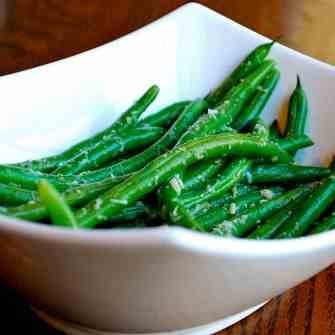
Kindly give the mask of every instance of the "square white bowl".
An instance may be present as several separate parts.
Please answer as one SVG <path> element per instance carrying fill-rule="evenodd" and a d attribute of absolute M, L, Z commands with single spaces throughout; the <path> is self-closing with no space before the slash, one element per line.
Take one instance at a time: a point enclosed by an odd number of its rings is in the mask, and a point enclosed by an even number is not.
<path fill-rule="evenodd" d="M 174 227 L 124 231 L 73 231 L 0 217 L 0 274 L 35 306 L 47 311 L 56 317 L 93 328 L 121 332 L 153 332 L 177 330 L 203 325 L 241 311 L 274 296 L 306 279 L 335 261 L 335 233 L 331 232 L 317 236 L 285 241 L 250 241 L 219 238 Z M 161 88 L 161 93 L 148 114 L 173 101 L 201 97 L 214 87 L 255 47 L 267 39 L 198 4 L 188 4 L 155 22 L 114 42 L 70 58 L 33 69 L 0 78 L 2 121 L 0 125 L 0 162 L 5 163 L 40 157 L 61 151 L 65 147 L 106 127 L 150 85 L 156 82 Z M 281 81 L 264 114 L 267 120 L 274 119 L 283 108 L 296 83 L 296 74 L 300 75 L 310 101 L 309 133 L 317 145 L 305 151 L 303 162 L 316 164 L 328 159 L 335 150 L 334 115 L 332 111 L 335 101 L 331 89 L 335 83 L 334 68 L 277 44 L 271 53 L 281 71 Z"/>

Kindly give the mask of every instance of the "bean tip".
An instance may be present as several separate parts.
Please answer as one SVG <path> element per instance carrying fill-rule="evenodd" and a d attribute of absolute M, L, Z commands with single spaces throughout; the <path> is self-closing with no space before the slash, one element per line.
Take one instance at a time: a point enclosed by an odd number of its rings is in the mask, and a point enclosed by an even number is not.
<path fill-rule="evenodd" d="M 296 87 L 299 88 L 301 88 L 302 87 L 300 77 L 297 73 L 297 83 Z"/>

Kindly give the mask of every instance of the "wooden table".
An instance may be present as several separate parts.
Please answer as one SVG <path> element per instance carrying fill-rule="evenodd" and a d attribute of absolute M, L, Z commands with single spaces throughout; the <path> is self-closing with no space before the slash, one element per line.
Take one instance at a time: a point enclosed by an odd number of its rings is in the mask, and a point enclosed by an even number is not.
<path fill-rule="evenodd" d="M 113 40 L 117 37 L 134 30 L 187 2 L 182 0 L 70 0 L 63 1 L 54 0 L 0 0 L 0 74 L 5 74 L 29 68 L 78 53 Z M 335 36 L 332 31 L 335 21 L 335 0 L 204 0 L 200 2 L 271 38 L 279 38 L 282 43 L 312 56 L 331 63 L 335 64 Z M 230 328 L 220 333 L 220 335 L 256 335 L 307 334 L 326 335 L 335 334 L 335 268 L 331 267 L 310 280 L 274 299 L 258 312 Z M 12 327 L 12 334 L 22 326 L 26 329 L 25 334 L 59 334 L 38 320 L 28 311 L 24 305 L 5 290 L 0 291 L 3 311 L 1 315 L 2 328 L 6 323 Z"/>

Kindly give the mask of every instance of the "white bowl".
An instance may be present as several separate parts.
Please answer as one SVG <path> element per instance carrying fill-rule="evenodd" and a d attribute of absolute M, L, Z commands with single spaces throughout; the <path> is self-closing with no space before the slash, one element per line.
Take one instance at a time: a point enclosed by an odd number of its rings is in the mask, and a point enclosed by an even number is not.
<path fill-rule="evenodd" d="M 175 227 L 164 227 L 140 230 L 73 231 L 1 217 L 0 228 L 0 274 L 37 308 L 46 311 L 57 318 L 90 328 L 118 332 L 157 332 L 178 330 L 204 325 L 234 314 L 258 304 L 305 280 L 335 261 L 335 232 L 293 240 L 259 242 L 236 239 L 220 238 Z M 0 78 L 1 107 L 0 139 L 2 154 L 0 158 L 3 163 L 38 157 L 57 152 L 69 145 L 103 128 L 112 121 L 141 93 L 151 84 L 158 83 L 162 92 L 150 112 L 173 101 L 204 96 L 211 88 L 215 87 L 252 48 L 267 39 L 200 5 L 188 4 L 146 27 L 113 42 L 88 52 L 54 63 Z M 300 74 L 310 100 L 310 133 L 317 145 L 305 151 L 304 162 L 316 164 L 325 160 L 335 149 L 333 128 L 335 117 L 333 112 L 335 73 L 334 68 L 277 44 L 272 53 L 282 73 L 281 81 L 264 115 L 269 120 L 275 117 L 287 100 L 295 85 L 296 73 Z"/>

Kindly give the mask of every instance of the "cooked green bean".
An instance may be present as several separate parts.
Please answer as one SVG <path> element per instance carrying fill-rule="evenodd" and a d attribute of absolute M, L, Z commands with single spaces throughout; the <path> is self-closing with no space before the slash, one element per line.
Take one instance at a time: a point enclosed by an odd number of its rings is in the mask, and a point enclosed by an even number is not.
<path fill-rule="evenodd" d="M 300 182 L 309 182 L 322 179 L 322 178 L 327 177 L 331 174 L 330 170 L 326 168 L 311 166 L 303 166 L 292 164 L 264 164 L 260 165 L 254 166 L 246 172 L 245 177 L 246 182 L 251 184 L 258 183 L 267 183 L 282 182 L 280 183 L 293 182 L 297 183 Z"/>
<path fill-rule="evenodd" d="M 122 154 L 128 153 L 153 143 L 155 141 L 163 135 L 163 129 L 158 127 L 143 127 L 141 128 L 137 128 L 127 129 L 105 139 L 89 150 L 84 152 L 70 160 L 65 165 L 58 168 L 53 172 L 56 174 L 66 175 L 77 174 L 84 171 L 97 169 L 112 159 Z"/>
<path fill-rule="evenodd" d="M 163 218 L 166 219 L 171 211 L 175 208 L 177 199 L 181 192 L 177 191 L 173 186 L 174 182 L 184 187 L 184 169 L 181 168 L 175 176 L 170 180 L 168 184 L 163 187 L 160 191 L 160 199 L 163 204 L 161 212 Z M 218 133 L 233 133 L 230 127 L 223 126 L 221 131 Z M 207 128 L 208 134 L 201 134 L 204 136 L 210 135 L 212 132 L 216 134 L 216 131 L 212 131 L 217 128 Z M 211 174 L 211 167 L 208 167 L 208 171 L 205 170 L 203 172 L 204 176 L 208 172 Z M 176 146 L 177 147 L 181 145 L 184 141 L 179 141 Z M 204 164 L 201 161 L 200 164 Z"/>
<path fill-rule="evenodd" d="M 152 126 L 161 127 L 166 127 L 170 126 L 170 124 L 176 120 L 179 115 L 183 110 L 190 102 L 191 101 L 184 101 L 180 102 L 174 103 L 168 106 L 157 112 L 146 117 L 139 122 L 139 126 L 149 126 L 154 127 Z"/>
<path fill-rule="evenodd" d="M 193 206 L 201 202 L 208 201 L 212 199 L 217 198 L 222 195 L 229 190 L 244 177 L 245 174 L 252 164 L 251 160 L 243 158 L 239 158 L 237 159 L 233 159 L 230 163 L 224 170 L 221 175 L 219 175 L 214 183 L 209 183 L 206 191 L 193 196 L 188 199 L 183 199 L 183 205 L 187 207 Z M 253 125 L 253 134 L 259 136 L 261 140 L 265 141 L 269 135 L 269 130 L 267 126 L 262 119 L 256 118 Z"/>
<path fill-rule="evenodd" d="M 133 126 L 138 120 L 140 116 L 156 98 L 159 92 L 158 86 L 154 85 L 148 89 L 142 97 L 131 107 L 124 113 L 122 114 L 120 118 L 109 127 L 103 131 L 98 133 L 92 137 L 78 143 L 60 154 L 36 160 L 23 162 L 15 165 L 33 170 L 44 172 L 49 172 L 61 166 L 65 166 L 67 161 L 79 155 L 83 152 L 86 152 L 102 141 L 104 137 L 109 137 L 120 131 Z"/>
<path fill-rule="evenodd" d="M 12 185 L 9 185 L 0 183 L 0 204 L 3 206 L 13 206 L 23 204 L 23 203 L 35 200 L 37 196 L 35 192 Z"/>
<path fill-rule="evenodd" d="M 47 209 L 54 225 L 74 228 L 78 227 L 76 219 L 72 211 L 60 193 L 49 183 L 45 180 L 41 180 L 38 184 L 38 191 L 39 197 L 42 203 Z"/>
<path fill-rule="evenodd" d="M 290 238 L 302 236 L 305 232 L 306 233 L 311 226 L 322 214 L 330 205 L 334 201 L 335 197 L 335 177 L 332 175 L 326 179 L 317 187 L 315 189 L 306 200 L 302 206 L 296 210 L 290 219 L 285 223 L 276 236 L 276 238 L 282 239 L 283 238 Z"/>
<path fill-rule="evenodd" d="M 199 203 L 209 201 L 218 197 L 222 195 L 229 190 L 238 182 L 242 179 L 245 173 L 250 166 L 251 162 L 250 160 L 243 158 L 238 159 L 233 159 L 232 161 L 223 171 L 212 184 L 208 184 L 207 188 L 205 192 L 201 191 L 197 192 L 191 197 L 187 199 L 183 198 L 183 205 L 188 206 L 186 207 L 194 206 Z"/>
<path fill-rule="evenodd" d="M 203 100 L 197 100 L 187 105 L 174 123 L 164 135 L 160 139 L 140 153 L 118 163 L 102 169 L 98 170 L 93 173 L 90 172 L 80 175 L 87 181 L 93 182 L 102 180 L 112 175 L 125 175 L 138 170 L 142 168 L 153 159 L 162 154 L 176 143 L 179 138 L 199 116 L 201 114 L 207 109 L 207 102 Z"/>
<path fill-rule="evenodd" d="M 244 211 L 238 216 L 230 220 L 225 221 L 218 225 L 213 229 L 213 232 L 218 235 L 225 236 L 230 236 L 241 237 L 249 232 L 258 225 L 264 220 L 272 216 L 278 211 L 290 203 L 303 195 L 308 193 L 310 189 L 310 186 L 306 186 L 304 185 L 297 188 L 282 195 L 272 198 L 272 194 L 271 190 L 267 196 L 270 200 L 266 202 L 260 204 L 252 208 L 248 209 Z"/>
<path fill-rule="evenodd" d="M 85 228 L 92 228 L 108 219 L 119 212 L 123 208 L 133 203 L 162 184 L 167 181 L 180 170 L 181 167 L 186 168 L 199 160 L 223 157 L 229 155 L 234 155 L 252 158 L 265 158 L 270 160 L 274 157 L 280 162 L 287 162 L 291 160 L 291 157 L 277 145 L 273 143 L 265 143 L 256 136 L 236 134 L 224 134 L 220 135 L 213 135 L 190 142 L 159 157 L 150 163 L 136 174 L 110 190 L 78 211 L 77 216 L 80 225 Z M 96 209 L 98 202 L 99 204 L 98 209 Z"/>
<path fill-rule="evenodd" d="M 23 188 L 34 190 L 36 190 L 38 182 L 42 179 L 48 180 L 48 182 L 54 185 L 58 190 L 63 191 L 69 188 L 79 186 L 77 185 L 88 183 L 86 179 L 81 177 L 80 175 L 76 176 L 70 176 L 55 175 L 43 173 L 38 171 L 34 171 L 23 168 L 12 166 L 0 165 L 0 182 L 6 184 L 15 184 Z M 129 176 L 109 176 L 109 178 L 105 178 L 104 181 L 111 182 L 117 184 Z"/>
<path fill-rule="evenodd" d="M 74 208 L 85 204 L 91 200 L 94 199 L 111 188 L 114 184 L 113 182 L 106 180 L 106 181 L 97 183 L 78 186 L 72 189 L 65 191 L 62 195 L 66 201 L 70 206 Z M 44 205 L 37 199 L 35 201 L 31 201 L 25 204 L 15 207 L 6 208 L 4 207 L 0 207 L 0 213 L 10 216 L 26 220 L 35 221 L 39 221 L 47 218 L 49 214 Z M 130 211 L 135 211 L 139 214 L 143 213 L 147 211 L 146 207 L 141 202 L 137 202 L 134 206 L 129 208 L 122 211 L 117 215 L 112 217 L 111 220 L 116 220 L 118 215 L 123 216 Z"/>
<path fill-rule="evenodd" d="M 216 107 L 221 101 L 232 87 L 238 84 L 242 79 L 248 75 L 258 67 L 265 59 L 269 53 L 274 43 L 275 42 L 263 44 L 253 50 L 225 80 L 214 90 L 208 94 L 206 98 L 211 108 Z"/>
<path fill-rule="evenodd" d="M 191 167 L 190 171 L 186 171 L 183 182 L 183 192 L 188 190 L 202 186 L 207 183 L 209 179 L 218 173 L 220 169 L 225 165 L 225 159 L 214 159 L 212 160 L 200 161 L 199 163 Z"/>
<path fill-rule="evenodd" d="M 283 138 L 276 141 L 282 149 L 283 149 L 291 153 L 295 153 L 296 151 L 300 149 L 309 147 L 313 145 L 314 143 L 308 136 L 304 135 L 303 136 L 292 138 Z"/>
<path fill-rule="evenodd" d="M 147 220 L 143 219 L 138 219 L 133 221 L 127 222 L 123 222 L 122 220 L 122 223 L 117 225 L 113 225 L 113 229 L 136 229 L 145 228 L 149 226 L 147 222 Z"/>
<path fill-rule="evenodd" d="M 329 216 L 325 217 L 320 223 L 316 224 L 310 232 L 309 235 L 312 235 L 321 233 L 329 231 L 334 229 L 335 227 L 335 212 L 332 212 Z"/>
<path fill-rule="evenodd" d="M 188 207 L 194 206 L 203 202 L 207 202 L 212 199 L 221 196 L 229 190 L 244 177 L 245 172 L 248 170 L 252 163 L 251 159 L 242 158 L 238 158 L 232 160 L 220 175 L 216 179 L 213 183 L 209 183 L 205 192 L 200 191 L 187 199 L 183 199 L 183 202 L 176 200 L 176 204 L 172 211 L 170 210 L 170 218 L 175 224 L 179 221 L 187 221 L 187 218 L 192 218 L 192 214 L 188 212 Z M 269 135 L 269 129 L 262 119 L 256 118 L 253 123 L 253 133 L 258 136 L 261 140 L 265 141 Z"/>
<path fill-rule="evenodd" d="M 294 210 L 303 204 L 309 194 L 305 194 L 283 208 L 255 229 L 252 233 L 248 235 L 248 238 L 253 239 L 270 239 L 274 237 L 279 230 L 284 224 L 293 214 Z"/>
<path fill-rule="evenodd" d="M 241 184 L 237 184 L 228 192 L 219 197 L 208 202 L 203 202 L 194 206 L 187 207 L 194 217 L 199 216 L 206 213 L 207 211 L 224 206 L 233 202 L 237 198 L 259 190 L 259 187 L 252 185 Z M 195 194 L 197 191 L 189 191 L 181 194 L 178 199 L 182 204 L 184 199 L 190 198 L 190 194 Z"/>
<path fill-rule="evenodd" d="M 305 134 L 305 129 L 308 110 L 308 104 L 306 95 L 300 81 L 299 75 L 297 78 L 297 84 L 295 90 L 290 98 L 289 105 L 289 110 L 286 128 L 285 131 L 285 136 L 290 137 L 296 137 L 301 136 Z"/>
<path fill-rule="evenodd" d="M 239 84 L 231 89 L 221 103 L 210 113 L 205 117 L 200 118 L 181 138 L 178 143 L 181 144 L 200 137 L 211 132 L 211 129 L 216 129 L 221 128 L 224 126 L 230 126 L 234 121 L 242 109 L 249 99 L 256 91 L 258 87 L 267 75 L 274 67 L 274 62 L 270 60 L 267 60 L 258 67 L 255 71 L 250 74 Z"/>
<path fill-rule="evenodd" d="M 229 202 L 225 203 L 223 207 L 214 208 L 199 216 L 196 216 L 191 212 L 193 215 L 196 223 L 195 227 L 201 226 L 203 230 L 208 232 L 212 230 L 216 225 L 231 217 L 237 215 L 248 208 L 258 204 L 264 197 L 264 191 L 254 191 L 244 195 L 236 198 Z M 274 196 L 282 194 L 284 192 L 276 189 L 267 190 L 273 193 L 271 194 Z M 188 224 L 186 220 L 180 224 Z"/>
<path fill-rule="evenodd" d="M 262 112 L 273 92 L 278 82 L 280 77 L 280 73 L 276 68 L 269 72 L 269 73 L 253 96 L 251 100 L 246 107 L 240 114 L 233 124 L 232 127 L 239 130 L 244 129 L 250 124 L 252 120 L 258 117 Z"/>

